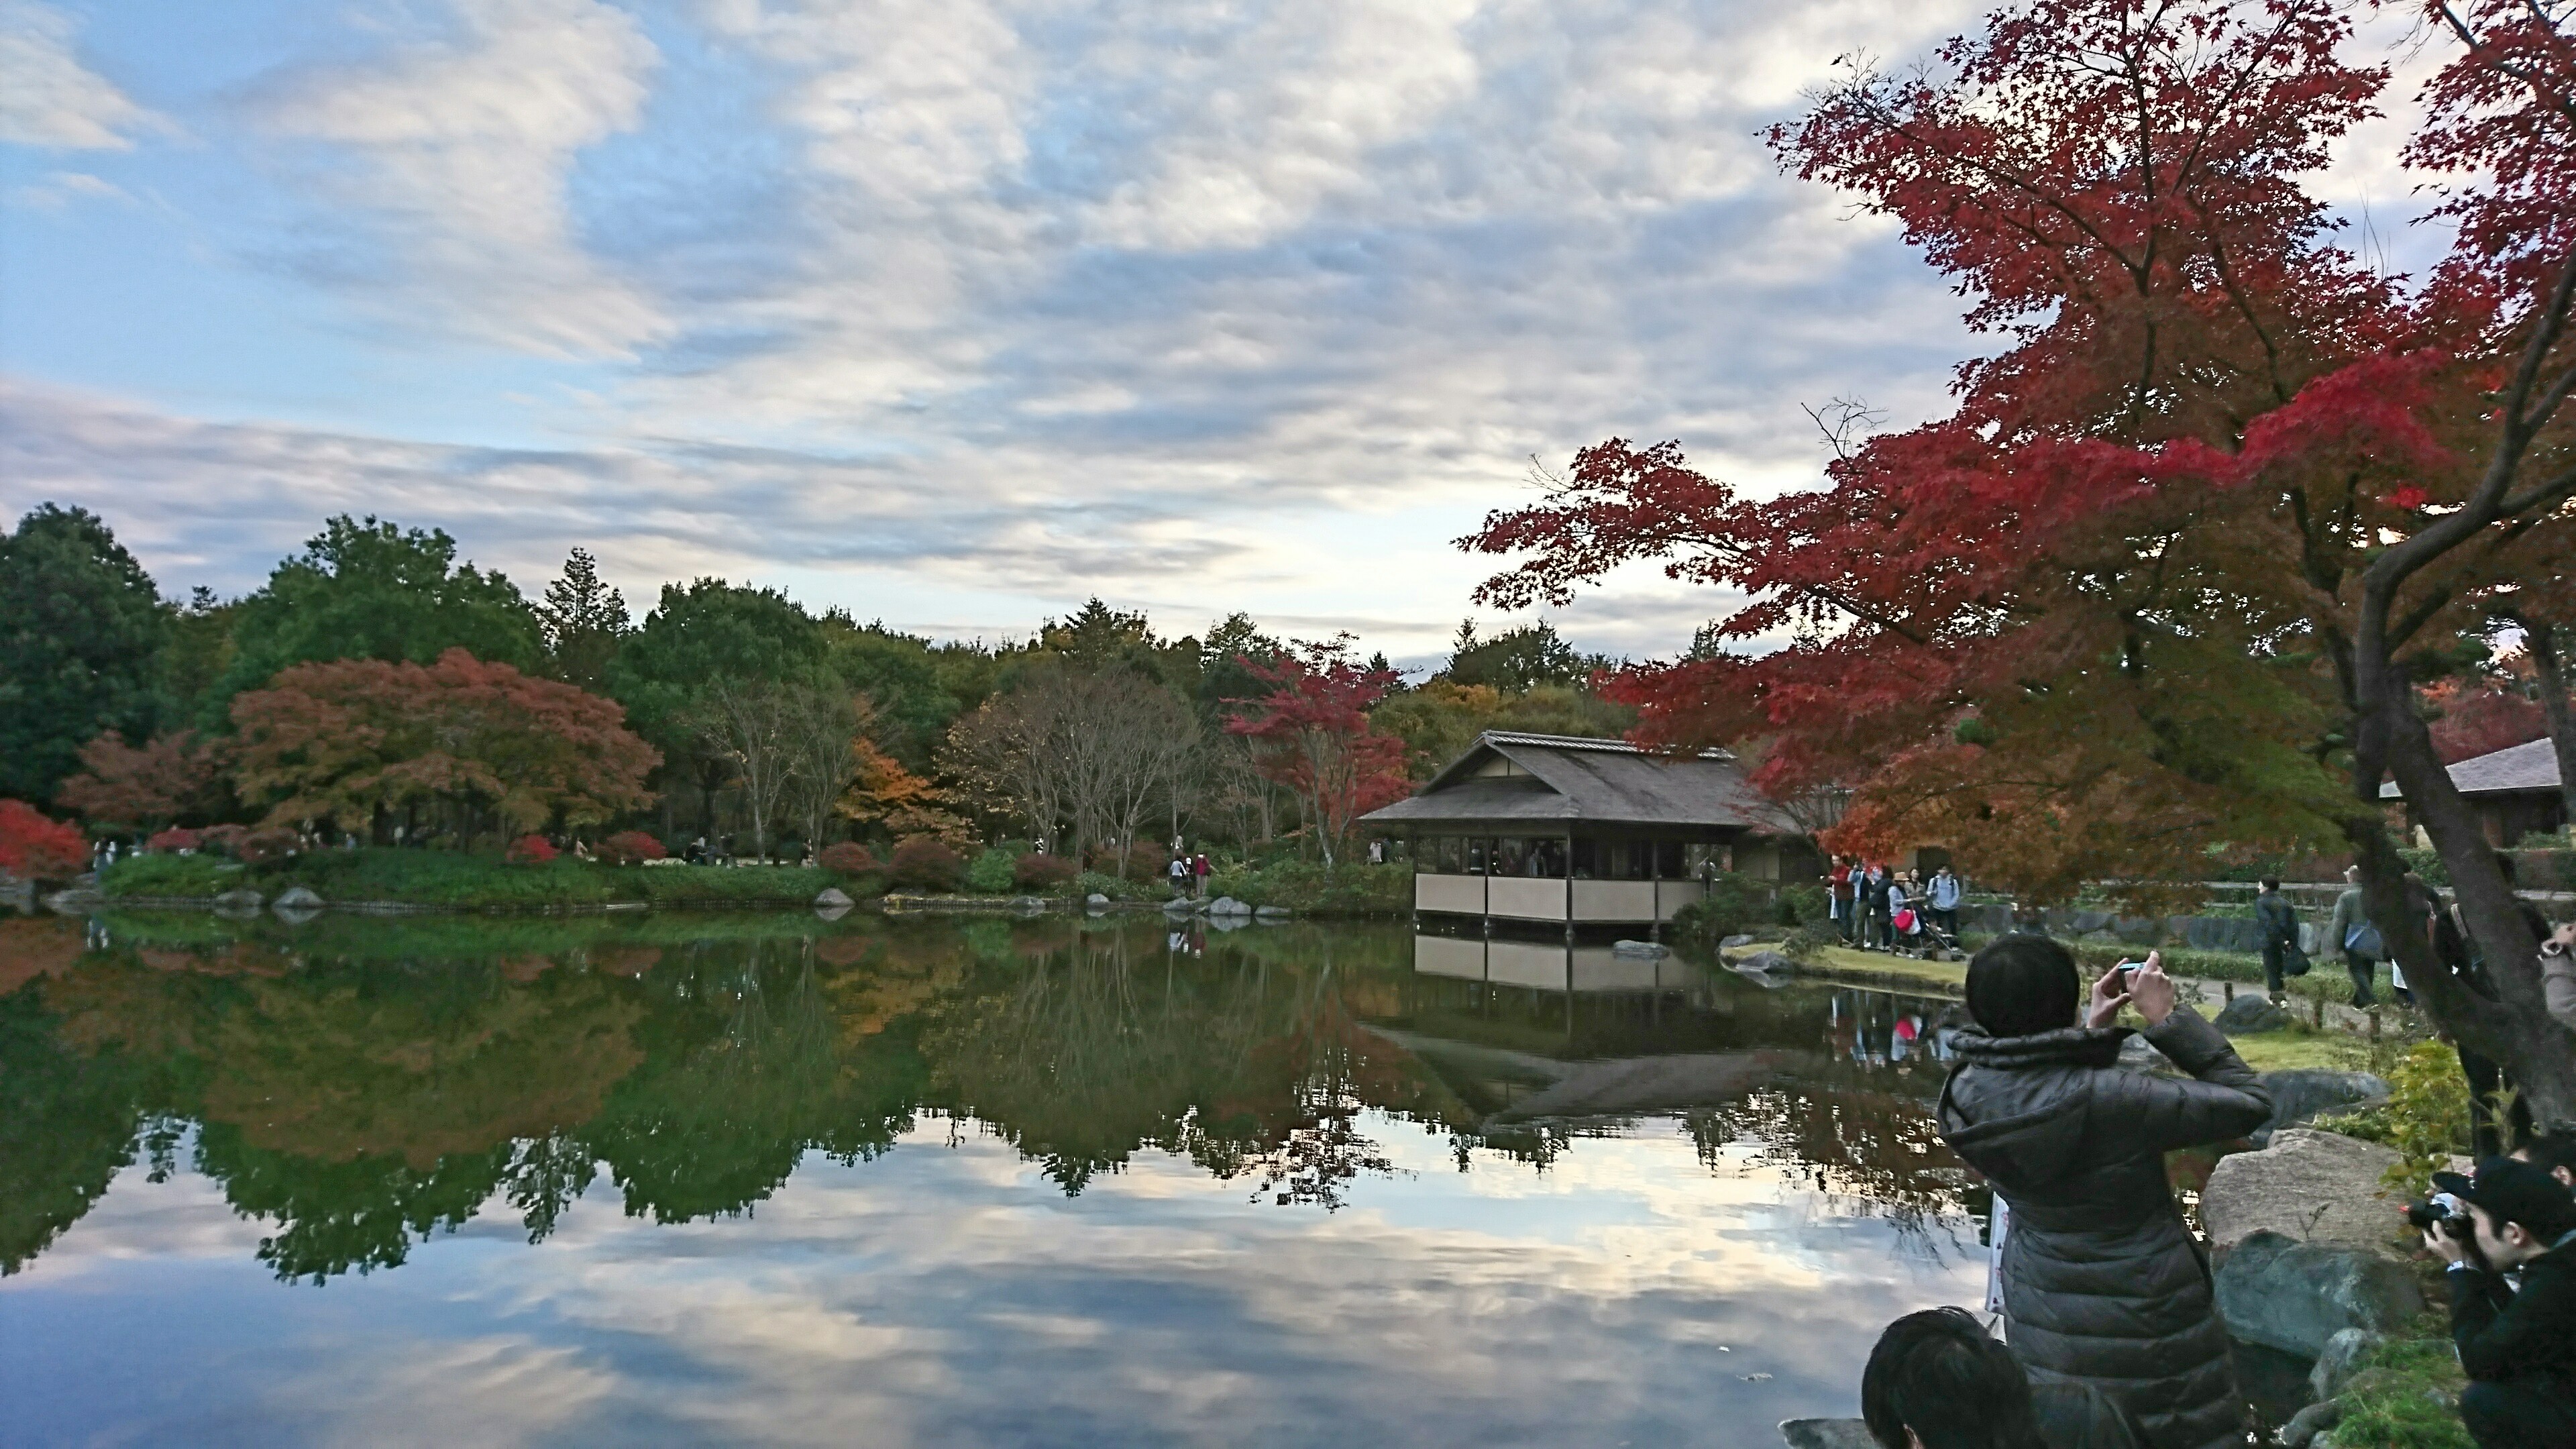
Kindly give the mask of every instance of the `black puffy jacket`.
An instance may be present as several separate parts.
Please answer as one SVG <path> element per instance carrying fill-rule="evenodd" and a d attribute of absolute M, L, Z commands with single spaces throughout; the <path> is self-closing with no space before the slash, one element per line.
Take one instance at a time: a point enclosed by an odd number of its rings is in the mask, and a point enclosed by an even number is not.
<path fill-rule="evenodd" d="M 2008 1201 L 2012 1216 L 2002 1258 L 2007 1343 L 2039 1383 L 2056 1376 L 2099 1388 L 2133 1417 L 2151 1449 L 2200 1449 L 2241 1442 L 2242 1412 L 2205 1256 L 2187 1228 L 2164 1175 L 2164 1151 L 2244 1136 L 2269 1117 L 2270 1097 L 2220 1032 L 2185 1005 L 2143 1035 L 2197 1081 L 2124 1069 L 2114 1064 L 2127 1028 L 2072 1028 L 2013 1039 L 1964 1034 L 1939 1107 L 1944 1139 Z"/>

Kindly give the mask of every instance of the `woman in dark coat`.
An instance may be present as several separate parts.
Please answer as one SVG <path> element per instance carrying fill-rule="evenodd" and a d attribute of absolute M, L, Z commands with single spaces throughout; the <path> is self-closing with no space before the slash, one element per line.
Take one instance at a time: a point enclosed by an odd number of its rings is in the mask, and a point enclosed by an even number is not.
<path fill-rule="evenodd" d="M 2184 1223 L 2165 1176 L 2164 1151 L 2248 1135 L 2271 1113 L 2268 1094 L 2219 1031 L 2177 1000 L 2155 954 L 2133 976 L 2116 969 L 2095 986 L 2083 1025 L 2074 1025 L 2081 985 L 2072 955 L 2046 938 L 2015 934 L 1992 943 L 1971 962 L 1966 997 L 1978 1030 L 1964 1034 L 1939 1109 L 1948 1145 L 1986 1177 L 2011 1208 L 2001 1267 L 2008 1344 L 2039 1384 L 2058 1378 L 2091 1384 L 2132 1414 L 2151 1449 L 2208 1449 L 2241 1443 L 2244 1411 L 2229 1364 L 2227 1334 L 2216 1312 L 2207 1260 Z M 2115 1064 L 2128 1029 L 2109 1024 L 2132 1001 L 2149 1024 L 2142 1035 L 2197 1081 L 2126 1069 Z"/>

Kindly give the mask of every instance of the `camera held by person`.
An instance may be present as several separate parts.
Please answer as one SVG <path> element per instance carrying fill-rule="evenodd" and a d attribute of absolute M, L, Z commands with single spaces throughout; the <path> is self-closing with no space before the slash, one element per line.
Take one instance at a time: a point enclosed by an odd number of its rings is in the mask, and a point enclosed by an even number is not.
<path fill-rule="evenodd" d="M 2469 1384 L 2459 1400 L 2463 1422 L 2481 1449 L 2559 1449 L 2576 1444 L 2576 1197 L 2544 1167 L 2500 1156 L 2481 1161 L 2473 1177 L 2435 1174 L 2436 1195 L 2454 1199 L 2469 1221 L 2470 1233 L 2459 1237 L 2449 1227 L 2458 1214 L 2446 1214 L 2424 1231 L 2424 1245 L 2449 1263 L 2453 1336 Z M 2520 1270 L 2520 1291 L 2508 1287 L 2502 1274 Z"/>

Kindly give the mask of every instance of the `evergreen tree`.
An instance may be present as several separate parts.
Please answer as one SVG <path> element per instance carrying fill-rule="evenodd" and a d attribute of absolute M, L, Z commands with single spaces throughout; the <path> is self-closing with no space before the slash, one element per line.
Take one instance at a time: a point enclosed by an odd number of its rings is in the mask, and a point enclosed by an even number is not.
<path fill-rule="evenodd" d="M 46 503 L 24 516 L 13 534 L 0 535 L 0 795 L 48 801 L 61 780 L 79 769 L 78 750 L 110 729 L 139 740 L 151 734 L 163 711 L 158 658 L 170 632 L 170 617 L 149 575 L 99 518 L 83 510 Z"/>
<path fill-rule="evenodd" d="M 560 578 L 546 586 L 544 601 L 536 609 L 553 677 L 593 692 L 604 692 L 608 666 L 622 640 L 633 628 L 623 595 L 598 577 L 595 558 L 582 548 L 572 549 Z"/>

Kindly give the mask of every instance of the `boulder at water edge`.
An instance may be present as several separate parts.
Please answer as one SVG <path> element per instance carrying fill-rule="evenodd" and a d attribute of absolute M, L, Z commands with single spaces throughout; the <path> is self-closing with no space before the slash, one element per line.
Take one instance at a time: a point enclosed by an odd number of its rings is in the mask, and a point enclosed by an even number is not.
<path fill-rule="evenodd" d="M 263 896 L 259 892 L 246 888 L 237 888 L 219 894 L 213 898 L 214 909 L 219 913 L 233 913 L 256 912 L 263 902 Z"/>
<path fill-rule="evenodd" d="M 2201 1194 L 2199 1212 L 2213 1252 L 2226 1252 L 2257 1232 L 2271 1232 L 2292 1241 L 2398 1256 L 2398 1204 L 2384 1195 L 2383 1175 L 2400 1157 L 2386 1146 L 2310 1129 L 2288 1128 L 2275 1133 L 2265 1151 L 2233 1153 L 2216 1163 Z"/>
<path fill-rule="evenodd" d="M 1087 909 L 1095 911 L 1105 911 L 1111 903 L 1109 898 L 1103 893 L 1094 892 L 1088 895 L 1085 902 Z"/>
<path fill-rule="evenodd" d="M 1616 956 L 1644 959 L 1660 959 L 1671 954 L 1668 948 L 1654 942 L 1622 939 L 1614 943 L 1613 952 Z"/>
<path fill-rule="evenodd" d="M 1739 971 L 1787 976 L 1797 974 L 1797 966 L 1794 960 L 1779 951 L 1765 950 L 1731 962 L 1732 966 Z"/>
<path fill-rule="evenodd" d="M 2287 1069 L 2260 1073 L 2260 1077 L 2274 1104 L 2273 1114 L 2250 1136 L 2258 1145 L 2268 1142 L 2277 1131 L 2306 1123 L 2321 1115 L 2345 1112 L 2386 1102 L 2391 1092 L 2387 1081 L 2371 1073 L 2314 1069 Z"/>
<path fill-rule="evenodd" d="M 814 898 L 812 904 L 817 910 L 837 908 L 845 910 L 855 904 L 853 898 L 837 888 L 826 887 Z"/>
<path fill-rule="evenodd" d="M 308 911 L 322 909 L 326 903 L 318 894 L 306 887 L 297 884 L 279 895 L 271 903 L 273 909 L 280 911 Z"/>
<path fill-rule="evenodd" d="M 1284 920 L 1290 917 L 1291 913 L 1287 908 L 1274 905 L 1262 905 L 1254 911 L 1256 918 L 1268 921 Z"/>
<path fill-rule="evenodd" d="M 1246 903 L 1231 897 L 1219 897 L 1209 905 L 1209 911 L 1212 916 L 1247 917 L 1253 915 L 1253 908 Z"/>
<path fill-rule="evenodd" d="M 2285 1029 L 2291 1021 L 2286 1012 L 2258 994 L 2248 993 L 2237 996 L 2221 1010 L 2213 1022 L 2221 1031 L 2231 1035 L 2267 1032 Z"/>
<path fill-rule="evenodd" d="M 2412 1270 L 2377 1253 L 2298 1242 L 2278 1232 L 2256 1231 L 2235 1246 L 2217 1269 L 2213 1283 L 2219 1311 L 2231 1335 L 2315 1360 L 2339 1331 L 2355 1328 L 2382 1334 L 2400 1331 L 2426 1307 Z"/>
<path fill-rule="evenodd" d="M 1877 1442 L 1869 1433 L 1864 1421 L 1857 1419 L 1804 1419 L 1782 1421 L 1780 1429 L 1788 1449 L 1879 1449 Z"/>

